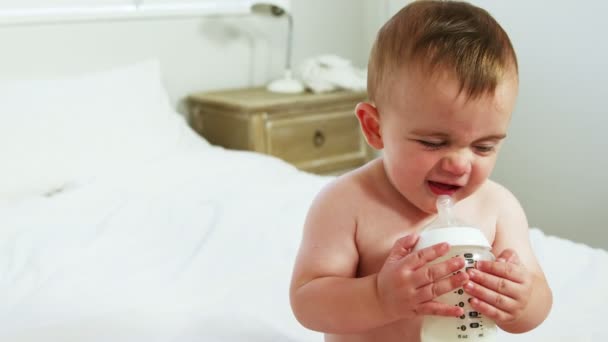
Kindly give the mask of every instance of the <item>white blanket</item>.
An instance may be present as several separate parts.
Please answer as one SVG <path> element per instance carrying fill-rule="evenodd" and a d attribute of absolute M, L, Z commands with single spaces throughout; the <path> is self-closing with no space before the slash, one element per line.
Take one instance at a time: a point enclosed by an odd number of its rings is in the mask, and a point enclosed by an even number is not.
<path fill-rule="evenodd" d="M 309 175 L 273 158 L 251 153 L 191 147 L 162 160 L 91 181 L 48 197 L 31 198 L 0 207 L 0 341 L 321 341 L 323 335 L 303 329 L 293 317 L 288 303 L 288 284 L 305 214 L 313 197 L 330 178 Z M 531 230 L 534 246 L 554 291 L 555 302 L 553 312 L 542 326 L 529 334 L 517 335 L 501 334 L 501 341 L 607 341 L 608 333 L 600 321 L 607 316 L 608 258 L 606 252 L 545 235 L 539 230 Z"/>

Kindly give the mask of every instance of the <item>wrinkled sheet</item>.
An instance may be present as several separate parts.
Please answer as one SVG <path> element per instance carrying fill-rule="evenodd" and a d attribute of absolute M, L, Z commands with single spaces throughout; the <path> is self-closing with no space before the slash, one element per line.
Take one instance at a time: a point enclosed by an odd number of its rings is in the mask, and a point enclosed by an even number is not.
<path fill-rule="evenodd" d="M 38 197 L 0 206 L 0 341 L 322 341 L 322 335 L 303 329 L 293 317 L 288 302 L 288 284 L 306 210 L 319 189 L 332 179 L 301 172 L 277 159 L 252 153 L 228 151 L 213 147 L 185 149 L 168 157 L 68 188 L 49 197 Z M 607 341 L 608 335 L 599 320 L 607 316 L 608 258 L 606 252 L 547 235 L 534 228 L 531 235 L 535 250 L 554 290 L 555 304 L 550 317 L 540 328 L 523 335 L 500 334 L 500 341 Z"/>

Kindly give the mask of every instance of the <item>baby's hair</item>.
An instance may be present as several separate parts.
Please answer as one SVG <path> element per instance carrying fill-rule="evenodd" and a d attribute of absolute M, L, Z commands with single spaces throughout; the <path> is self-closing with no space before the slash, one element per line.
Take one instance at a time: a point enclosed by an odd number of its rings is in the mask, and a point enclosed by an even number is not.
<path fill-rule="evenodd" d="M 433 75 L 439 71 L 453 72 L 460 83 L 460 89 L 473 98 L 494 91 L 497 84 L 506 72 L 513 70 L 517 76 L 518 71 L 517 58 L 508 35 L 488 12 L 471 4 L 459 1 L 419 0 L 411 3 L 399 11 L 380 29 L 370 55 L 368 67 L 368 94 L 371 100 L 375 102 L 390 76 L 403 72 L 411 67 L 418 67 L 426 74 Z"/>

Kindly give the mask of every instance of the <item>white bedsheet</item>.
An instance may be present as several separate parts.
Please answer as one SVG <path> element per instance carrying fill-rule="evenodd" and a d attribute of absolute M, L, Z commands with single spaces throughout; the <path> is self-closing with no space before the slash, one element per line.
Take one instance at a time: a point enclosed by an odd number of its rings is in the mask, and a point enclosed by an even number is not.
<path fill-rule="evenodd" d="M 199 148 L 194 145 L 164 159 L 91 181 L 48 197 L 32 198 L 0 206 L 0 341 L 321 341 L 322 336 L 301 327 L 293 317 L 288 302 L 288 284 L 303 221 L 308 205 L 317 192 L 330 178 L 309 175 L 273 158 L 245 152 L 231 152 L 216 148 Z M 607 341 L 608 335 L 601 322 L 607 315 L 608 256 L 605 252 L 553 237 L 545 237 L 540 230 L 532 230 L 531 234 L 536 251 L 553 287 L 555 299 L 554 308 L 546 323 L 528 335 L 500 335 L 503 341 Z"/>

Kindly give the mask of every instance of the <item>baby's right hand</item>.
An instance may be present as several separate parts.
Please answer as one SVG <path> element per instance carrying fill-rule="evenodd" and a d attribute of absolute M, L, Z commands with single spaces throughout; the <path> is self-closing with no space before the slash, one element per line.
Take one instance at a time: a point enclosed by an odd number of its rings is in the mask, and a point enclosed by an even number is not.
<path fill-rule="evenodd" d="M 437 244 L 412 253 L 412 251 L 418 240 L 418 235 L 412 234 L 397 240 L 383 266 L 377 276 L 377 292 L 380 303 L 385 312 L 391 317 L 397 319 L 409 318 L 420 315 L 429 315 L 452 316 L 457 317 L 463 314 L 463 308 L 434 301 L 436 297 L 460 287 L 470 279 L 466 272 L 459 272 L 454 275 L 450 275 L 464 267 L 466 261 L 461 257 L 457 257 L 438 263 L 429 265 L 429 263 L 446 254 L 450 248 L 447 243 Z"/>

